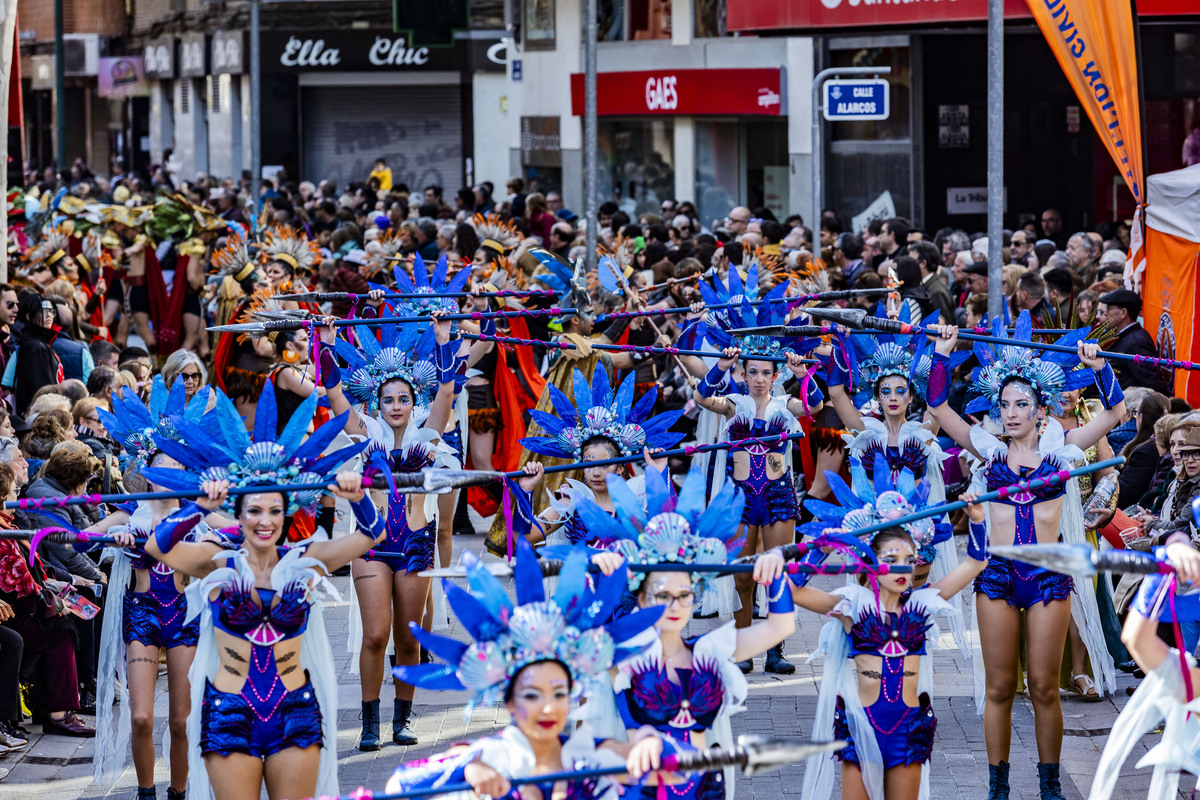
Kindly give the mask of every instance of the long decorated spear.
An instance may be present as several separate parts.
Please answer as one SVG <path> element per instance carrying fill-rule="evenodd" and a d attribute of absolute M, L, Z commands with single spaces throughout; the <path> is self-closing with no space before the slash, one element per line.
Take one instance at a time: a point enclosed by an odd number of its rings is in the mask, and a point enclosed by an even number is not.
<path fill-rule="evenodd" d="M 292 331 L 316 325 L 318 321 L 314 319 L 280 319 L 259 322 L 239 323 L 211 326 L 206 330 L 213 332 L 253 333 L 279 331 Z M 570 316 L 579 312 L 575 308 L 550 308 L 548 309 L 525 309 L 489 312 L 475 312 L 443 315 L 441 319 L 451 321 L 476 320 L 506 318 L 555 316 Z M 330 322 L 333 327 L 373 326 L 391 324 L 427 323 L 431 321 L 430 317 L 418 316 L 416 317 L 387 317 L 359 319 L 341 319 Z"/>
<path fill-rule="evenodd" d="M 721 352 L 683 349 L 671 347 L 655 347 L 651 346 L 590 344 L 593 349 L 608 352 L 625 352 L 704 357 L 721 357 Z M 475 334 L 459 331 L 458 335 L 462 338 L 481 341 L 489 341 L 512 346 L 528 346 L 536 344 L 559 349 L 578 349 L 577 345 L 567 341 L 551 341 L 533 340 L 483 334 Z M 788 359 L 783 356 L 755 356 L 753 360 L 777 363 L 785 363 Z M 821 335 L 820 331 L 833 332 L 825 326 L 802 326 L 801 329 L 813 331 L 809 335 Z M 822 363 L 817 359 L 801 359 L 801 363 L 810 364 Z"/>
<path fill-rule="evenodd" d="M 384 300 L 407 299 L 469 298 L 475 297 L 486 298 L 506 298 L 555 297 L 559 294 L 552 290 L 506 290 L 487 292 L 433 292 L 427 293 L 411 292 L 407 293 L 395 292 L 385 293 L 379 298 Z M 313 291 L 278 295 L 273 298 L 282 301 L 313 302 L 342 302 L 374 299 L 367 293 L 331 292 L 317 292 Z"/>
<path fill-rule="evenodd" d="M 809 574 L 832 575 L 865 574 L 881 575 L 894 574 L 912 574 L 913 565 L 878 563 L 848 563 L 827 565 L 791 562 L 784 565 L 784 572 L 788 574 Z M 726 574 L 751 573 L 755 567 L 754 563 L 690 564 L 674 562 L 643 564 L 626 564 L 626 568 L 633 572 L 645 573 L 656 572 L 696 572 Z M 466 577 L 466 569 L 451 567 L 434 569 L 420 573 L 420 577 Z M 545 559 L 538 561 L 543 577 L 558 576 L 565 562 L 555 559 Z M 489 562 L 484 566 L 493 575 L 499 577 L 512 577 L 513 568 L 502 562 Z M 599 566 L 590 563 L 589 572 L 599 572 Z"/>
<path fill-rule="evenodd" d="M 84 545 L 89 548 L 96 545 L 114 545 L 120 542 L 114 535 L 82 531 L 75 531 L 59 527 L 49 527 L 41 529 L 24 529 L 0 531 L 0 540 L 26 540 L 31 542 L 29 558 L 31 562 L 39 544 L 45 540 L 71 546 Z M 386 559 L 404 559 L 409 554 L 379 550 L 370 550 L 364 555 Z M 132 542 L 138 546 L 143 546 L 148 540 L 144 537 L 135 537 Z M 225 537 L 226 541 L 237 543 L 242 541 L 241 537 Z"/>
<path fill-rule="evenodd" d="M 1049 543 L 1033 545 L 993 546 L 989 548 L 990 552 L 1010 559 L 1064 574 L 1081 577 L 1091 577 L 1101 572 L 1144 574 L 1174 573 L 1174 568 L 1169 562 L 1159 562 L 1153 554 L 1127 549 L 1116 549 L 1100 551 L 1088 544 Z"/>
<path fill-rule="evenodd" d="M 819 302 L 840 300 L 858 297 L 876 297 L 889 293 L 887 288 L 869 288 L 865 289 L 840 290 L 747 301 L 752 307 L 767 303 L 798 305 L 807 302 Z M 598 323 L 610 320 L 660 314 L 674 314 L 689 313 L 691 309 L 687 305 L 676 308 L 671 308 L 624 312 L 614 312 L 596 317 L 595 322 Z M 723 304 L 706 305 L 704 310 L 718 310 L 732 308 L 741 308 L 742 303 L 721 303 Z"/>
<path fill-rule="evenodd" d="M 976 503 L 981 503 L 1001 500 L 1036 489 L 1060 484 L 1071 478 L 1124 464 L 1125 457 L 1116 457 L 1068 470 L 1060 470 L 1045 477 L 1021 481 L 978 496 Z M 944 514 L 967 507 L 968 503 L 962 500 L 927 507 L 921 510 L 894 519 L 851 531 L 855 536 L 862 536 L 895 527 L 901 527 L 920 520 Z"/>
<path fill-rule="evenodd" d="M 827 752 L 833 752 L 846 746 L 845 741 L 817 742 L 806 740 L 742 735 L 738 737 L 737 745 L 728 751 L 717 749 L 684 752 L 662 756 L 659 771 L 682 773 L 708 772 L 736 765 L 748 777 Z M 379 795 L 360 788 L 356 793 L 328 800 L 409 800 L 453 793 L 473 793 L 473 787 L 465 782 Z M 553 784 L 558 782 L 588 778 L 621 775 L 626 773 L 626 766 L 614 766 L 583 769 L 508 779 L 513 787 L 528 784 Z"/>
<path fill-rule="evenodd" d="M 525 471 L 501 472 L 486 470 L 425 469 L 418 472 L 393 474 L 397 494 L 442 494 L 466 487 L 484 485 L 503 480 L 525 477 Z M 86 494 L 22 499 L 6 502 L 3 508 L 30 510 L 51 509 L 74 505 L 96 504 L 168 499 L 194 499 L 205 495 L 200 489 L 172 491 L 117 494 Z M 771 445 L 804 438 L 804 433 L 795 433 L 673 449 L 653 454 L 657 457 L 683 456 L 753 444 Z M 230 488 L 229 495 L 321 490 L 328 488 L 329 482 L 320 483 L 256 485 Z M 597 461 L 577 462 L 547 467 L 544 472 L 548 474 L 587 467 L 637 462 L 643 459 L 644 455 L 633 455 Z M 369 478 L 364 477 L 364 488 L 390 490 L 386 476 L 377 474 Z"/>
<path fill-rule="evenodd" d="M 465 487 L 488 484 L 496 480 L 497 473 L 485 471 L 436 469 L 426 469 L 419 472 L 393 474 L 396 493 L 443 494 Z M 194 499 L 204 496 L 204 492 L 199 489 L 173 491 L 108 494 L 85 494 L 38 498 L 24 498 L 4 503 L 4 509 L 40 510 L 76 505 L 131 502 L 136 501 L 168 499 Z M 330 480 L 319 483 L 254 485 L 230 488 L 228 493 L 232 495 L 325 490 L 330 484 Z M 377 474 L 363 479 L 364 488 L 391 490 L 386 475 Z"/>
<path fill-rule="evenodd" d="M 805 308 L 804 312 L 815 318 L 837 323 L 851 329 L 851 333 L 873 330 L 903 335 L 922 333 L 936 338 L 940 334 L 932 327 L 916 326 L 890 319 L 871 316 L 861 309 Z M 958 338 L 963 340 L 1065 353 L 1077 353 L 1077 348 L 1062 345 L 995 337 L 959 331 Z M 1100 350 L 1097 355 L 1102 358 L 1126 361 L 1158 367 L 1170 367 L 1174 369 L 1200 370 L 1200 363 L 1158 358 Z M 764 326 L 738 329 L 729 332 L 739 335 L 793 335 L 791 326 Z"/>

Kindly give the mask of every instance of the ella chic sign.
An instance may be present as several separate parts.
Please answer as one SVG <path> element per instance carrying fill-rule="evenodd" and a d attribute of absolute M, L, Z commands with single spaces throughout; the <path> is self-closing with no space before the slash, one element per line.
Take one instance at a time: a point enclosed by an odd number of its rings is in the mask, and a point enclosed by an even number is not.
<path fill-rule="evenodd" d="M 601 73 L 597 75 L 597 114 L 602 115 L 681 115 L 704 114 L 775 115 L 784 114 L 782 69 L 688 69 Z M 572 114 L 582 116 L 584 109 L 584 75 L 571 74 Z"/>
<path fill-rule="evenodd" d="M 263 69 L 280 72 L 398 71 L 447 70 L 459 71 L 464 65 L 465 48 L 459 44 L 438 47 L 413 45 L 407 35 L 351 31 L 331 31 L 319 34 L 307 32 L 263 34 Z"/>

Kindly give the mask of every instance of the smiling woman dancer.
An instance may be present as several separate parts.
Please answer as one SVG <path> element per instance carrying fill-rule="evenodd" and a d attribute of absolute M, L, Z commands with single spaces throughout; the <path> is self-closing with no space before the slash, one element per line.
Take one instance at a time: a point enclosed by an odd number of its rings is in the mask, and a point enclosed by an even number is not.
<path fill-rule="evenodd" d="M 317 404 L 315 395 L 307 398 L 277 440 L 273 392 L 261 393 L 253 444 L 228 398 L 218 396 L 219 435 L 206 437 L 198 427 L 181 421 L 182 444 L 157 436 L 156 443 L 187 470 L 148 468 L 142 471 L 149 482 L 176 490 L 200 488 L 206 495 L 162 521 L 146 544 L 147 554 L 194 579 L 188 588 L 190 614 L 200 613 L 200 637 L 191 674 L 192 710 L 188 723 L 190 765 L 188 796 L 194 800 L 232 800 L 257 800 L 265 783 L 270 798 L 296 798 L 337 793 L 337 707 L 336 676 L 324 627 L 321 595 L 331 588 L 325 577 L 371 548 L 384 531 L 383 520 L 364 491 L 361 474 L 333 471 L 362 448 L 356 445 L 321 457 L 346 422 L 336 417 L 302 441 Z M 297 482 L 328 483 L 327 491 L 350 502 L 357 523 L 356 534 L 286 549 L 279 546 L 290 515 L 317 502 L 321 491 L 286 493 L 271 489 L 229 498 L 229 488 Z M 233 552 L 214 543 L 184 541 L 208 512 L 224 507 L 237 518 L 242 549 Z"/>
<path fill-rule="evenodd" d="M 463 555 L 470 592 L 444 582 L 448 602 L 474 641 L 468 645 L 413 628 L 425 647 L 447 663 L 395 668 L 397 678 L 434 690 L 469 690 L 468 713 L 477 705 L 505 705 L 512 722 L 496 734 L 396 769 L 385 791 L 396 792 L 467 782 L 475 793 L 447 795 L 454 798 L 489 797 L 498 800 L 616 800 L 615 784 L 607 777 L 512 787 L 511 780 L 588 767 L 626 765 L 632 779 L 658 767 L 665 742 L 651 729 L 639 730 L 634 743 L 594 739 L 585 728 L 567 728 L 571 699 L 610 693 L 609 670 L 644 649 L 662 610 L 659 606 L 606 625 L 621 594 L 624 574 L 588 578 L 588 562 L 581 547 L 563 566 L 554 595 L 546 597 L 540 567 L 528 541 L 517 539 L 515 567 L 516 604 L 510 601 L 501 584 L 470 552 Z"/>
<path fill-rule="evenodd" d="M 974 352 L 982 365 L 972 377 L 979 396 L 967 406 L 967 413 L 986 411 L 1003 427 L 1002 439 L 968 423 L 949 408 L 950 362 L 957 340 L 958 328 L 939 325 L 930 378 L 929 410 L 945 432 L 981 462 L 972 491 L 961 498 L 970 502 L 980 489 L 991 490 L 1060 472 L 1122 420 L 1124 413 L 1123 395 L 1109 364 L 1097 355 L 1098 345 L 1084 341 L 1087 328 L 1065 335 L 1058 343 L 1076 346 L 1076 354 L 1041 353 L 1036 348 L 1005 346 L 995 351 L 978 345 Z M 1059 763 L 1063 731 L 1059 678 L 1074 590 L 1080 594 L 1080 607 L 1090 598 L 1094 624 L 1080 624 L 1102 690 L 1112 690 L 1114 667 L 1098 631 L 1098 614 L 1088 580 L 1073 581 L 1070 577 L 994 556 L 975 582 L 978 627 L 989 632 L 981 641 L 986 687 L 984 722 L 990 774 L 989 800 L 1007 800 L 1012 704 L 1016 686 L 1022 610 L 1028 646 L 1028 689 L 1034 707 L 1041 800 L 1062 800 Z M 1074 478 L 1065 483 L 1021 492 L 987 505 L 992 545 L 1050 543 L 1058 541 L 1061 529 L 1065 541 L 1083 543 L 1082 508 Z M 1062 392 L 1095 383 L 1105 409 L 1086 424 L 1065 432 L 1047 413 L 1062 410 Z M 1028 312 L 1021 312 L 1014 331 L 1014 340 L 1031 342 L 1032 325 Z M 995 336 L 1006 336 L 1002 322 L 995 326 Z"/>

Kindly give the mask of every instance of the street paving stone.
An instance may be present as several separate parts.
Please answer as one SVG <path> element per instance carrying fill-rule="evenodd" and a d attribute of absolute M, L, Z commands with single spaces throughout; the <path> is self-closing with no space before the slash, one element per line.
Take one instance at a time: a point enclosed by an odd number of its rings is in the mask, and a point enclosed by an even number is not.
<path fill-rule="evenodd" d="M 391 681 L 386 681 L 381 698 L 383 748 L 371 754 L 356 750 L 359 729 L 359 677 L 350 671 L 351 656 L 346 650 L 349 604 L 333 603 L 325 615 L 339 676 L 339 780 L 343 793 L 362 786 L 379 791 L 397 765 L 433 754 L 454 743 L 485 735 L 505 724 L 507 715 L 500 709 L 478 709 L 465 720 L 462 694 L 417 691 L 416 701 L 418 745 L 401 747 L 390 743 Z M 933 654 L 936 693 L 932 702 L 939 722 L 929 774 L 932 798 L 983 799 L 987 788 L 987 758 L 984 748 L 982 718 L 975 713 L 971 670 L 956 650 L 940 649 Z M 0 757 L 0 766 L 11 771 L 0 783 L 0 800 L 36 797 L 40 800 L 134 800 L 137 784 L 131 762 L 114 786 L 96 785 L 92 779 L 93 740 L 41 735 L 37 725 L 28 748 Z M 818 641 L 822 620 L 812 613 L 799 612 L 796 632 L 785 642 L 785 654 L 798 668 L 793 676 L 764 674 L 760 656 L 750 676 L 745 712 L 733 717 L 733 732 L 785 736 L 810 736 L 823 658 L 806 664 Z M 1086 797 L 1111 725 L 1128 698 L 1124 690 L 1137 682 L 1120 674 L 1117 696 L 1087 704 L 1064 693 L 1063 787 L 1068 800 Z M 1033 713 L 1027 695 L 1021 694 L 1014 703 L 1011 759 L 1013 800 L 1038 798 Z M 797 765 L 736 782 L 736 800 L 775 800 L 800 796 L 804 767 Z M 1151 734 L 1134 746 L 1118 784 L 1115 798 L 1145 798 L 1150 784 L 1150 772 L 1133 767 L 1158 740 Z M 161 679 L 156 700 L 156 743 L 161 740 L 167 709 L 166 680 Z M 482 536 L 455 536 L 455 550 L 483 551 Z M 160 751 L 155 776 L 161 798 L 165 797 L 169 773 Z M 1179 797 L 1189 797 L 1196 785 L 1194 778 L 1183 776 Z M 689 629 L 694 634 L 712 627 L 717 621 L 694 619 Z M 350 578 L 338 576 L 332 583 L 346 596 Z M 814 585 L 833 589 L 841 579 L 821 578 Z M 461 627 L 455 626 L 451 635 L 464 636 Z M 970 596 L 964 593 L 964 605 L 969 610 Z"/>

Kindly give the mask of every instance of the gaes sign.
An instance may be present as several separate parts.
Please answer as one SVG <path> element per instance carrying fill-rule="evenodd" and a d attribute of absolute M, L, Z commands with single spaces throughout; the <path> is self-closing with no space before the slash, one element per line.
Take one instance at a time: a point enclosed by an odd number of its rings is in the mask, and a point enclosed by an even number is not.
<path fill-rule="evenodd" d="M 889 86 L 887 79 L 875 79 L 836 79 L 825 81 L 822 90 L 824 119 L 832 121 L 886 120 L 890 115 Z"/>

